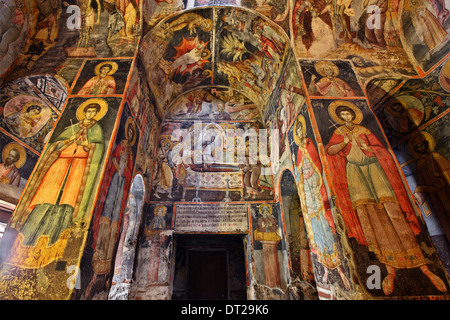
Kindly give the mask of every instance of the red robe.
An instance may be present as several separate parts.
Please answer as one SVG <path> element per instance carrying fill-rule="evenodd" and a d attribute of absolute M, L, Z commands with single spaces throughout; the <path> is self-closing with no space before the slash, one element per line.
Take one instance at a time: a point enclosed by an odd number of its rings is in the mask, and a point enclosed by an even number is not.
<path fill-rule="evenodd" d="M 328 149 L 332 146 L 343 142 L 344 138 L 343 133 L 346 129 L 345 125 L 335 130 L 328 144 L 325 149 L 326 151 L 334 186 L 336 191 L 338 202 L 347 228 L 348 236 L 356 239 L 360 244 L 367 245 L 364 234 L 355 210 L 352 205 L 348 189 L 346 174 L 347 155 L 349 154 L 351 147 L 351 141 L 338 153 L 334 156 L 328 155 Z M 355 125 L 353 132 L 372 149 L 372 152 L 364 150 L 361 151 L 368 157 L 376 157 L 393 189 L 399 203 L 400 207 L 413 231 L 416 236 L 421 231 L 411 203 L 404 186 L 396 165 L 390 153 L 374 134 L 367 129 L 361 126 Z M 357 142 L 359 146 L 361 142 Z"/>

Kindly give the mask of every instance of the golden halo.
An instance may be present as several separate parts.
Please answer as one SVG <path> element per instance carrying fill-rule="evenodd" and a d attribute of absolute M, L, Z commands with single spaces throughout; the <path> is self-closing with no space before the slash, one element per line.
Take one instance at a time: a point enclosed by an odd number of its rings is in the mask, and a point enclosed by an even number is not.
<path fill-rule="evenodd" d="M 133 126 L 134 132 L 132 141 L 130 142 L 130 146 L 133 146 L 135 144 L 136 140 L 137 133 L 136 130 L 136 126 L 132 117 L 129 117 L 126 122 L 125 129 L 125 134 L 127 139 L 129 138 L 128 135 L 128 126 L 131 124 Z"/>
<path fill-rule="evenodd" d="M 235 148 L 236 152 L 237 150 L 241 150 L 245 148 L 246 147 L 244 141 L 243 137 L 239 136 L 235 136 L 234 138 Z"/>
<path fill-rule="evenodd" d="M 236 126 L 229 123 L 220 123 L 220 125 L 223 130 L 232 129 L 237 130 Z"/>
<path fill-rule="evenodd" d="M 95 120 L 98 121 L 103 118 L 106 113 L 108 110 L 108 105 L 106 101 L 102 99 L 98 98 L 93 98 L 88 100 L 87 100 L 81 104 L 78 108 L 76 112 L 76 116 L 79 121 L 84 120 L 85 117 L 84 112 L 84 108 L 88 105 L 92 103 L 96 103 L 100 105 L 101 109 L 100 110 L 94 117 Z"/>
<path fill-rule="evenodd" d="M 159 205 L 155 207 L 154 214 L 156 217 L 156 212 L 157 212 L 159 208 L 163 208 L 163 215 L 164 217 L 167 212 L 167 207 L 163 205 Z"/>
<path fill-rule="evenodd" d="M 302 125 L 302 129 L 303 137 L 307 136 L 306 135 L 306 125 L 305 118 L 301 115 L 299 115 L 295 121 L 294 125 L 293 134 L 295 143 L 299 146 L 300 146 L 301 142 L 301 138 L 298 136 L 297 131 L 297 127 L 299 124 L 300 122 Z"/>
<path fill-rule="evenodd" d="M 21 112 L 25 112 L 26 113 L 28 108 L 32 105 L 38 105 L 41 109 L 40 113 L 41 112 L 46 108 L 43 103 L 36 100 L 32 100 L 32 101 L 27 102 L 22 108 Z"/>
<path fill-rule="evenodd" d="M 204 19 L 201 25 L 203 26 L 201 27 L 203 31 L 207 32 L 212 30 L 213 26 L 211 19 Z M 207 25 L 205 28 L 203 25 L 205 22 Z"/>
<path fill-rule="evenodd" d="M 160 144 L 162 148 L 168 143 L 170 146 L 170 151 L 173 147 L 172 136 L 170 135 L 162 135 L 159 140 Z"/>
<path fill-rule="evenodd" d="M 330 104 L 328 108 L 328 112 L 330 116 L 336 123 L 340 124 L 344 124 L 344 121 L 337 116 L 336 111 L 337 107 L 342 106 L 346 106 L 353 110 L 355 113 L 355 118 L 352 122 L 355 124 L 359 124 L 362 120 L 363 119 L 363 115 L 360 109 L 354 104 L 348 101 L 342 100 L 337 100 Z"/>
<path fill-rule="evenodd" d="M 263 214 L 263 210 L 261 210 L 265 207 L 268 207 L 270 212 L 270 215 L 272 215 L 272 206 L 268 204 L 262 204 L 261 206 L 260 204 L 259 211 L 262 216 Z"/>
<path fill-rule="evenodd" d="M 408 107 L 404 100 L 398 99 L 393 98 L 393 99 L 390 100 L 386 107 L 387 110 L 392 113 L 396 115 L 398 114 L 398 112 L 392 109 L 392 105 L 397 104 L 397 103 L 402 105 L 405 111 L 409 108 Z"/>
<path fill-rule="evenodd" d="M 327 75 L 323 72 L 323 68 L 325 67 L 329 67 L 333 69 L 333 76 L 337 76 L 339 73 L 339 68 L 333 63 L 329 61 L 318 61 L 320 62 L 316 62 L 314 66 L 316 71 L 322 76 L 326 76 Z"/>
<path fill-rule="evenodd" d="M 21 145 L 17 143 L 11 142 L 4 147 L 2 151 L 2 157 L 3 163 L 8 156 L 10 151 L 10 150 L 14 149 L 18 150 L 20 157 L 14 164 L 15 164 L 16 168 L 20 168 L 21 167 L 25 164 L 27 156 L 25 150 Z"/>
<path fill-rule="evenodd" d="M 98 75 L 100 74 L 100 70 L 102 66 L 107 64 L 111 65 L 112 68 L 111 69 L 107 74 L 109 76 L 113 74 L 117 71 L 118 67 L 117 63 L 112 61 L 104 61 L 106 62 L 99 63 L 95 68 L 95 74 Z"/>
<path fill-rule="evenodd" d="M 448 59 L 444 65 L 442 69 L 442 71 L 443 75 L 447 78 L 450 78 L 450 59 Z"/>
<path fill-rule="evenodd" d="M 408 147 L 410 152 L 413 156 L 417 158 L 421 156 L 421 155 L 414 150 L 414 148 L 418 143 L 424 141 L 425 139 L 428 143 L 430 152 L 434 151 L 435 143 L 433 138 L 429 133 L 425 132 L 420 132 L 411 137 L 411 138 L 408 143 Z"/>
<path fill-rule="evenodd" d="M 212 75 L 212 71 L 210 70 L 204 70 L 202 74 L 204 76 L 207 78 L 211 77 Z"/>

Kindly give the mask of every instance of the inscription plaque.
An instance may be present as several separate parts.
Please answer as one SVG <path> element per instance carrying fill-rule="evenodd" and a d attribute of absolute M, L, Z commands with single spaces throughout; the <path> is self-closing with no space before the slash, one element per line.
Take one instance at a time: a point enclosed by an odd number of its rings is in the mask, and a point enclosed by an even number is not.
<path fill-rule="evenodd" d="M 247 204 L 228 205 L 202 204 L 189 205 L 181 204 L 176 206 L 175 223 L 175 231 L 192 232 L 248 232 L 248 208 Z"/>

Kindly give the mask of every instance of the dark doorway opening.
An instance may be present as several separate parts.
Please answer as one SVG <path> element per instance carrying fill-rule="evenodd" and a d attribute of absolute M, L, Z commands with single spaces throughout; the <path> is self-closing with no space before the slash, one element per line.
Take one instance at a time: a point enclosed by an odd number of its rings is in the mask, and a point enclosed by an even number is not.
<path fill-rule="evenodd" d="M 198 235 L 175 235 L 175 242 L 176 249 L 175 254 L 175 265 L 172 298 L 173 300 L 186 299 L 191 299 L 238 300 L 242 300 L 246 299 L 246 279 L 244 242 L 242 235 Z"/>
<path fill-rule="evenodd" d="M 188 257 L 188 299 L 227 299 L 228 293 L 228 278 L 227 271 L 228 267 L 227 260 L 227 251 L 222 250 L 207 249 L 209 250 L 190 250 Z"/>

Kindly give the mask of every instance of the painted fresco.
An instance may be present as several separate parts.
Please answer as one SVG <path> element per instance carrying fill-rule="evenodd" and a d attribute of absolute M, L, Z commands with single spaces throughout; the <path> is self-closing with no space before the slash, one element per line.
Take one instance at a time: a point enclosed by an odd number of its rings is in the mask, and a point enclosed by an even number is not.
<path fill-rule="evenodd" d="M 57 1 L 40 0 L 34 1 L 24 1 L 2 1 L 3 14 L 1 33 L 1 46 L 0 53 L 2 64 L 2 69 L 0 72 L 2 75 L 11 64 L 23 66 L 25 70 L 31 70 L 35 62 L 36 57 L 46 52 L 54 46 L 59 34 L 59 20 L 61 12 L 61 3 Z M 29 13 L 34 10 L 34 14 Z"/>
<path fill-rule="evenodd" d="M 348 61 L 332 61 L 322 60 L 318 61 L 308 60 L 300 60 L 303 76 L 310 96 L 331 97 L 359 97 L 364 96 L 364 92 L 362 90 L 357 78 Z"/>
<path fill-rule="evenodd" d="M 424 220 L 426 224 L 431 237 L 440 255 L 446 258 L 448 251 L 448 239 L 450 239 L 450 220 L 446 212 L 448 212 L 449 186 L 448 171 L 450 167 L 448 144 L 450 133 L 448 124 L 449 119 L 448 114 L 427 125 L 425 129 L 415 132 L 406 140 L 393 149 L 404 173 L 409 186 L 421 211 Z M 448 271 L 449 269 L 448 260 L 442 259 Z"/>
<path fill-rule="evenodd" d="M 108 21 L 107 37 L 106 42 L 113 52 L 113 56 L 133 56 L 137 46 L 142 27 L 141 14 L 143 1 L 128 0 L 124 1 L 104 1 L 103 4 L 104 8 L 109 12 Z"/>
<path fill-rule="evenodd" d="M 146 104 L 144 101 L 144 87 L 147 87 L 147 84 L 141 80 L 142 76 L 142 72 L 140 72 L 138 67 L 134 67 L 131 72 L 131 75 L 128 90 L 126 94 L 126 102 L 130 107 L 136 119 L 140 115 L 144 115 L 145 113 L 143 109 Z M 137 126 L 142 127 L 141 118 Z"/>
<path fill-rule="evenodd" d="M 280 74 L 282 65 L 287 49 L 287 44 L 284 35 L 280 34 L 279 30 L 267 21 L 248 12 L 227 8 L 217 10 L 218 23 L 215 36 L 219 39 L 215 54 L 217 60 L 216 65 L 217 70 L 214 74 L 216 83 L 228 85 L 239 90 L 256 103 L 262 105 L 266 104 Z"/>
<path fill-rule="evenodd" d="M 298 68 L 293 57 L 292 53 L 288 53 L 282 72 L 277 85 L 273 92 L 270 100 L 262 111 L 265 119 L 266 127 L 270 129 L 271 143 L 278 145 L 277 152 L 281 163 L 286 156 L 288 151 L 286 136 L 288 130 L 295 118 L 305 100 L 305 96 L 300 76 L 298 72 Z M 273 172 L 279 172 L 277 167 Z M 277 140 L 273 135 L 277 135 Z"/>
<path fill-rule="evenodd" d="M 157 107 L 156 101 L 152 92 L 148 87 L 148 83 L 137 76 L 142 74 L 135 69 L 133 69 L 126 99 L 126 103 L 130 105 L 130 109 L 135 116 L 137 124 L 141 129 L 141 139 L 139 143 L 136 158 L 136 173 L 140 173 L 143 177 L 145 188 L 145 201 L 149 201 L 150 195 L 156 150 L 158 136 L 160 131 L 161 119 L 162 116 L 160 111 Z M 140 66 L 140 60 L 137 60 L 137 65 Z"/>
<path fill-rule="evenodd" d="M 173 1 L 159 0 L 153 0 L 143 3 L 144 17 L 147 27 L 153 27 L 165 17 L 176 12 L 206 6 L 225 6 L 246 8 L 254 10 L 257 13 L 263 15 L 279 24 L 288 35 L 289 33 L 289 1 L 257 0 L 177 0 Z"/>
<path fill-rule="evenodd" d="M 425 77 L 420 79 L 411 79 L 404 82 L 400 89 L 388 96 L 383 103 L 376 107 L 374 111 L 383 125 L 383 128 L 391 144 L 395 145 L 404 139 L 418 128 L 431 122 L 446 112 L 450 103 L 450 87 L 446 75 L 450 69 L 450 61 L 447 60 Z"/>
<path fill-rule="evenodd" d="M 168 289 L 167 282 L 169 281 L 172 259 L 173 238 L 172 234 L 173 204 L 164 203 L 144 204 L 142 223 L 139 228 L 138 249 L 136 259 L 136 275 L 131 288 L 130 295 L 133 299 L 163 299 L 168 296 Z M 156 292 L 156 296 L 152 294 L 154 290 L 148 290 L 149 285 L 157 289 L 162 287 L 162 290 Z"/>
<path fill-rule="evenodd" d="M 72 58 L 67 58 L 64 62 L 64 64 L 56 68 L 56 75 L 58 76 L 66 82 L 68 87 L 71 88 L 78 74 L 81 69 L 82 64 L 84 63 L 84 59 Z"/>
<path fill-rule="evenodd" d="M 271 115 L 283 113 L 287 126 L 291 125 L 297 113 L 305 100 L 305 94 L 303 90 L 302 79 L 292 51 L 289 51 L 286 56 L 285 60 L 278 83 L 272 94 L 271 98 L 266 107 L 262 111 L 262 115 L 266 121 Z"/>
<path fill-rule="evenodd" d="M 286 288 L 286 276 L 284 268 L 283 259 L 286 251 L 285 242 L 281 227 L 281 218 L 279 212 L 279 206 L 269 203 L 264 203 L 260 204 L 255 204 L 251 206 L 253 245 L 255 276 L 258 282 L 269 287 Z"/>
<path fill-rule="evenodd" d="M 213 201 L 228 201 L 266 199 L 273 199 L 273 182 L 270 162 L 261 155 L 254 161 L 249 161 L 249 152 L 258 152 L 255 145 L 249 145 L 256 142 L 258 125 L 249 123 L 182 122 L 165 122 L 160 133 L 153 177 L 153 192 L 150 200 Z M 244 145 L 244 136 L 239 133 L 253 134 L 253 138 L 249 138 L 249 144 Z M 228 152 L 230 142 L 232 145 L 232 151 Z"/>
<path fill-rule="evenodd" d="M 142 10 L 137 2 L 129 0 L 121 2 L 92 0 L 73 0 L 67 1 L 33 0 L 31 7 L 36 8 L 36 14 L 30 16 L 32 21 L 28 21 L 28 31 L 29 37 L 22 40 L 24 48 L 14 63 L 16 67 L 8 73 L 6 79 L 11 80 L 31 74 L 59 73 L 63 68 L 69 77 L 73 77 L 75 70 L 67 70 L 73 65 L 79 65 L 79 60 L 86 58 L 107 57 L 129 57 L 134 56 L 141 30 L 141 21 L 140 14 Z M 17 30 L 21 25 L 27 22 L 28 15 L 19 19 L 16 9 L 15 25 L 8 30 Z M 81 16 L 89 16 L 89 19 L 77 19 L 73 6 L 79 6 Z"/>
<path fill-rule="evenodd" d="M 441 259 L 448 272 L 448 220 L 445 216 L 449 193 L 448 111 L 450 84 L 448 55 L 448 12 L 444 1 L 390 0 L 343 1 L 269 0 L 67 0 L 0 0 L 0 78 L 9 81 L 1 87 L 0 116 L 0 167 L 1 199 L 16 209 L 1 244 L 0 296 L 5 299 L 108 299 L 137 299 L 168 299 L 182 285 L 174 280 L 175 241 L 180 233 L 244 233 L 247 298 L 307 299 L 426 298 L 442 298 L 449 287 Z M 294 278 L 290 236 L 284 223 L 287 215 L 285 190 L 298 193 L 297 205 L 308 237 L 301 240 L 302 279 Z M 85 17 L 77 30 L 66 24 L 72 18 L 68 5 L 79 5 Z M 183 230 L 178 214 L 208 221 Z M 379 287 L 368 288 L 372 268 L 379 268 L 382 279 Z M 241 219 L 236 228 L 224 229 L 214 224 L 230 217 Z M 257 145 L 251 134 L 243 137 L 235 131 L 262 133 L 264 128 L 271 129 Z M 293 176 L 292 186 L 281 177 L 287 169 Z M 139 188 L 133 184 L 133 173 L 143 177 Z M 367 8 L 377 4 L 381 10 L 379 17 Z M 230 140 L 233 144 L 232 159 L 226 157 Z M 381 25 L 375 29 L 368 27 L 379 18 Z M 244 297 L 246 292 L 238 291 L 235 297 Z M 264 150 L 265 138 L 272 148 Z M 231 129 L 231 140 L 224 139 Z"/>
<path fill-rule="evenodd" d="M 31 76 L 13 81 L 2 87 L 1 92 L 4 98 L 0 103 L 0 107 L 2 119 L 0 123 L 0 128 L 38 153 L 42 151 L 44 144 L 48 139 L 50 133 L 64 105 L 67 95 L 67 87 L 57 78 L 49 76 Z"/>
<path fill-rule="evenodd" d="M 161 93 L 156 97 L 159 108 L 162 108 L 169 100 L 177 95 L 182 91 L 203 84 L 210 84 L 212 75 L 211 66 L 211 52 L 213 43 L 210 32 L 213 27 L 211 11 L 191 11 L 185 16 L 177 16 L 164 22 L 150 32 L 150 36 L 146 36 L 145 43 L 141 48 L 141 52 L 146 52 L 142 57 L 147 70 L 150 88 L 154 91 L 158 91 Z"/>
<path fill-rule="evenodd" d="M 289 16 L 290 0 L 275 1 L 273 0 L 241 0 L 241 4 L 242 6 L 253 10 L 258 13 L 263 15 L 275 22 L 283 28 L 288 36 L 290 32 L 289 27 Z"/>
<path fill-rule="evenodd" d="M 83 297 L 86 299 L 93 296 L 97 293 L 109 289 L 108 283 L 111 279 L 114 266 L 114 258 L 120 238 L 124 216 L 126 209 L 128 196 L 131 186 L 133 175 L 137 149 L 137 144 L 139 141 L 139 132 L 129 109 L 124 109 L 115 141 L 114 146 L 104 172 L 101 190 L 97 200 L 88 246 L 88 248 L 82 262 L 83 271 L 93 273 L 89 284 L 83 283 L 84 290 Z"/>
<path fill-rule="evenodd" d="M 360 65 L 362 81 L 378 74 L 392 73 L 412 75 L 417 74 L 402 46 L 398 20 L 400 0 L 358 1 L 342 1 L 334 2 L 326 0 L 307 1 L 301 0 L 295 0 L 291 8 L 291 26 L 292 34 L 291 38 L 298 58 L 352 59 Z M 379 13 L 374 11 L 370 6 L 378 6 Z"/>
<path fill-rule="evenodd" d="M 160 61 L 160 65 L 164 67 L 165 74 L 175 83 L 182 84 L 188 81 L 193 81 L 192 76 L 196 76 L 201 77 L 196 81 L 195 85 L 209 84 L 211 73 L 210 64 L 211 50 L 211 37 L 210 32 L 213 28 L 212 17 L 203 11 L 191 12 L 185 15 L 168 20 L 163 26 L 166 28 L 163 32 L 170 36 L 170 42 L 164 56 L 164 61 Z"/>
<path fill-rule="evenodd" d="M 143 18 L 145 23 L 144 28 L 148 26 L 148 28 L 154 27 L 157 23 L 169 15 L 182 10 L 185 6 L 182 0 L 151 0 L 149 1 L 144 1 L 142 5 L 143 14 Z"/>
<path fill-rule="evenodd" d="M 283 221 L 288 253 L 290 264 L 289 263 L 290 278 L 297 280 L 306 281 L 314 285 L 314 273 L 311 256 L 311 250 L 308 241 L 303 214 L 298 193 L 296 179 L 295 180 L 292 168 L 285 168 L 280 175 L 279 190 L 281 206 L 280 206 L 283 216 Z"/>
<path fill-rule="evenodd" d="M 16 205 L 30 175 L 38 159 L 39 155 L 31 149 L 27 148 L 27 146 L 21 144 L 2 132 L 0 132 L 0 148 L 2 156 L 0 166 L 1 170 L 0 181 L 1 185 L 0 200 L 4 201 L 9 204 Z M 14 206 L 12 206 L 10 210 L 14 209 Z"/>
<path fill-rule="evenodd" d="M 42 62 L 41 57 L 47 57 L 45 62 L 53 62 L 56 60 L 62 61 L 59 56 L 52 56 L 53 61 L 48 59 L 52 52 L 61 52 L 57 45 L 65 42 L 67 38 L 65 32 L 69 30 L 66 25 L 66 19 L 69 15 L 63 10 L 62 1 L 36 0 L 29 1 L 31 2 L 20 1 L 24 6 L 21 10 L 24 15 L 22 17 L 16 8 L 15 17 L 12 22 L 13 26 L 10 27 L 9 31 L 16 31 L 22 27 L 21 35 L 16 34 L 17 41 L 21 41 L 22 50 L 18 56 L 14 59 L 14 68 L 8 73 L 7 78 L 11 80 L 31 74 L 41 68 L 50 66 L 48 64 L 42 65 L 37 64 L 38 61 Z M 34 14 L 26 14 L 26 12 L 33 10 Z M 37 71 L 36 73 L 46 73 Z"/>
<path fill-rule="evenodd" d="M 140 172 L 143 176 L 146 189 L 145 201 L 150 201 L 150 195 L 152 182 L 152 178 L 154 170 L 155 159 L 156 155 L 157 137 L 159 133 L 160 129 L 160 123 L 154 116 L 144 123 L 145 127 L 144 131 L 142 134 L 141 142 L 139 144 L 137 157 L 136 162 L 136 172 Z"/>
<path fill-rule="evenodd" d="M 37 94 L 42 99 L 50 104 L 50 106 L 54 107 L 57 111 L 61 112 L 66 102 L 67 97 L 67 93 L 69 89 L 67 82 L 62 78 L 56 75 L 53 76 L 49 75 L 39 75 L 35 76 L 28 76 L 26 81 L 32 84 L 33 88 L 33 94 Z"/>
<path fill-rule="evenodd" d="M 75 58 L 97 57 L 108 56 L 117 56 L 122 57 L 134 55 L 140 30 L 140 5 L 132 0 L 120 2 L 92 0 L 79 0 L 76 4 L 80 7 L 81 15 L 91 17 L 82 21 L 77 33 L 78 33 L 77 41 L 65 50 L 68 57 Z"/>
<path fill-rule="evenodd" d="M 254 122 L 261 122 L 261 117 L 259 109 L 256 105 L 242 94 L 237 91 L 227 88 L 220 88 L 215 88 L 199 89 L 188 93 L 177 99 L 170 107 L 166 114 L 165 119 L 170 120 L 196 120 L 213 121 L 218 120 L 229 121 L 227 120 Z"/>
<path fill-rule="evenodd" d="M 121 233 L 114 265 L 114 274 L 110 291 L 108 297 L 109 300 L 126 300 L 128 295 L 132 279 L 134 263 L 139 227 L 141 220 L 145 191 L 142 176 L 136 174 L 131 186 L 126 208 L 123 217 L 122 231 Z"/>
<path fill-rule="evenodd" d="M 40 99 L 36 97 L 25 95 L 19 95 L 21 96 L 16 96 L 6 103 L 3 110 L 3 117 L 2 126 L 8 133 L 12 134 L 19 139 L 23 141 L 39 152 L 41 151 L 47 134 L 51 131 L 57 115 L 51 108 Z"/>
<path fill-rule="evenodd" d="M 71 95 L 119 95 L 123 94 L 130 68 L 131 60 L 86 60 L 76 82 L 71 90 Z"/>
<path fill-rule="evenodd" d="M 304 106 L 289 131 L 289 138 L 295 179 L 306 229 L 312 254 L 316 283 L 329 290 L 329 286 L 339 284 L 340 290 L 351 291 L 351 279 L 348 273 L 344 256 L 340 244 L 340 240 L 334 220 L 328 193 L 328 187 L 324 177 L 323 165 L 319 153 L 307 111 Z"/>
<path fill-rule="evenodd" d="M 28 31 L 30 24 L 31 15 L 29 10 L 30 6 L 30 2 L 25 0 L 11 1 L 2 0 L 0 3 L 2 9 L 0 21 L 0 79 L 2 79 L 5 74 L 19 55 L 25 44 Z"/>
<path fill-rule="evenodd" d="M 271 92 L 276 86 L 287 49 L 287 43 L 285 34 L 266 20 L 249 12 L 227 7 L 215 9 L 192 10 L 180 16 L 173 17 L 160 23 L 146 35 L 141 50 L 144 65 L 146 69 L 152 90 L 162 92 L 156 99 L 161 109 L 170 99 L 191 88 L 202 85 L 221 85 L 230 86 L 243 94 L 256 104 L 263 105 L 267 102 Z M 216 57 L 215 64 L 211 62 L 212 57 Z M 246 79 L 240 78 L 247 74 Z M 212 29 L 216 31 L 211 33 Z"/>
<path fill-rule="evenodd" d="M 387 296 L 400 294 L 399 289 L 404 294 L 406 289 L 410 292 L 437 294 L 447 291 L 439 260 L 436 260 L 436 252 L 424 232 L 425 227 L 418 216 L 398 171 L 392 170 L 396 165 L 383 135 L 365 101 L 361 100 L 317 100 L 312 102 L 315 117 L 329 120 L 318 123 L 320 134 L 325 147 L 326 156 L 337 198 L 337 202 L 358 263 L 358 273 L 364 275 L 369 264 L 376 264 L 382 267 L 383 280 L 380 292 L 374 290 L 369 294 Z M 401 274 L 416 275 L 416 285 L 399 287 L 397 276 L 401 278 Z M 364 262 L 363 257 L 370 257 L 369 261 Z"/>
<path fill-rule="evenodd" d="M 99 173 L 104 159 L 105 148 L 112 130 L 106 123 L 114 123 L 117 107 L 120 100 L 113 98 L 96 98 L 90 99 L 74 98 L 69 100 L 65 110 L 65 117 L 59 120 L 53 132 L 46 149 L 43 153 L 26 188 L 26 196 L 22 197 L 10 222 L 8 236 L 2 240 L 2 246 L 12 246 L 8 249 L 1 249 L 5 259 L 1 270 L 2 284 L 8 283 L 7 287 L 0 287 L 1 295 L 5 298 L 35 298 L 46 296 L 50 281 L 59 285 L 55 294 L 61 298 L 66 297 L 71 290 L 66 286 L 67 274 L 57 274 L 52 271 L 71 265 L 76 265 L 86 228 L 89 224 L 94 192 L 98 186 Z M 37 286 L 29 287 L 34 277 L 39 278 Z M 36 233 L 36 225 L 41 226 Z"/>
<path fill-rule="evenodd" d="M 450 28 L 450 20 L 448 20 L 449 13 L 447 1 L 437 0 L 427 0 L 423 1 L 409 0 L 405 0 L 403 4 L 403 11 L 401 17 L 401 24 L 404 31 L 405 41 L 405 46 L 413 56 L 424 71 L 427 71 L 448 53 L 450 46 L 448 32 Z"/>
<path fill-rule="evenodd" d="M 0 89 L 2 100 L 0 104 L 0 127 L 2 154 L 2 164 L 3 168 L 2 175 L 4 183 L 0 198 L 3 202 L 2 210 L 12 213 L 23 191 L 29 177 L 50 135 L 54 125 L 66 101 L 68 88 L 61 78 L 44 75 L 42 76 L 30 76 L 10 82 Z"/>
<path fill-rule="evenodd" d="M 389 97 L 389 94 L 393 92 L 403 81 L 402 79 L 388 78 L 378 78 L 368 82 L 366 86 L 366 92 L 369 104 L 376 113 L 377 106 L 383 102 L 383 101 Z"/>

